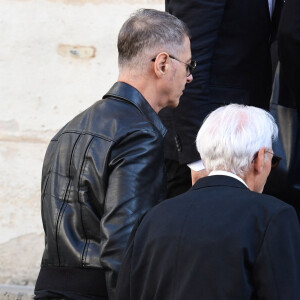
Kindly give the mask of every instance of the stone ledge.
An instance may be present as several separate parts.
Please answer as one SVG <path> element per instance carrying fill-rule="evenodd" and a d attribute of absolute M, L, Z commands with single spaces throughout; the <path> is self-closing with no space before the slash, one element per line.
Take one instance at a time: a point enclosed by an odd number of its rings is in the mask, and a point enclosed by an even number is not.
<path fill-rule="evenodd" d="M 5 300 L 9 299 L 12 300 L 31 300 L 33 299 L 34 291 L 34 286 L 28 286 L 14 285 L 10 285 L 0 284 L 0 300 Z"/>

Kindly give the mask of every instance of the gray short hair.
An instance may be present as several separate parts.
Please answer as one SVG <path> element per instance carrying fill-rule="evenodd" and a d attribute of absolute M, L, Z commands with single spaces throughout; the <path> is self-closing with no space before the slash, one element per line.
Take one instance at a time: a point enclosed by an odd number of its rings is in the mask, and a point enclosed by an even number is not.
<path fill-rule="evenodd" d="M 189 31 L 186 25 L 180 20 L 174 16 L 166 12 L 152 9 L 141 9 L 132 14 L 131 16 L 123 25 L 119 33 L 118 40 L 119 66 L 123 66 L 130 63 L 135 58 L 143 59 L 143 57 L 137 57 L 146 51 L 165 48 L 164 52 L 182 45 L 184 42 L 185 37 L 190 37 Z"/>
<path fill-rule="evenodd" d="M 242 175 L 249 170 L 255 154 L 261 147 L 272 148 L 272 140 L 277 139 L 278 133 L 278 128 L 272 115 L 266 111 L 257 107 L 235 104 L 231 104 L 219 108 L 212 112 L 205 120 L 198 133 L 196 141 L 197 148 L 208 172 L 215 170 L 222 170 L 231 172 L 237 175 Z"/>

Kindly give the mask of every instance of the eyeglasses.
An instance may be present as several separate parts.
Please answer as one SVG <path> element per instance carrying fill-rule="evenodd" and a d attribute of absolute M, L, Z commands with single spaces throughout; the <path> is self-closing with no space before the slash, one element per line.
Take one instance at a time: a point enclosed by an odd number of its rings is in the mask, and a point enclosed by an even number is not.
<path fill-rule="evenodd" d="M 190 64 L 184 62 L 178 59 L 171 55 L 169 55 L 170 58 L 178 61 L 179 62 L 180 62 L 186 65 L 186 73 L 188 78 L 191 75 L 195 69 L 197 65 L 197 62 L 194 60 L 192 60 Z M 156 57 L 151 60 L 153 63 L 156 59 Z"/>
<path fill-rule="evenodd" d="M 266 152 L 272 154 L 273 156 L 272 155 L 271 167 L 274 168 L 275 168 L 279 165 L 280 161 L 282 158 L 276 155 L 272 152 L 266 150 Z"/>
<path fill-rule="evenodd" d="M 273 155 L 272 157 L 271 166 L 272 168 L 276 168 L 279 164 L 282 159 L 282 158 L 276 155 L 272 152 L 266 150 L 264 151 Z M 258 155 L 258 152 L 256 152 L 254 156 L 253 157 L 252 163 L 257 157 Z"/>

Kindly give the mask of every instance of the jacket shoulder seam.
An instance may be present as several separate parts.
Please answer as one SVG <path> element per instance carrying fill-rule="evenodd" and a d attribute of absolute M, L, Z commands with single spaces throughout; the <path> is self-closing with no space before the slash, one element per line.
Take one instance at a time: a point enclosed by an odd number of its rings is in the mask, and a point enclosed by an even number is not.
<path fill-rule="evenodd" d="M 110 142 L 114 142 L 115 140 L 106 136 L 92 132 L 88 131 L 81 130 L 83 131 L 77 130 L 67 130 L 63 132 L 58 136 L 52 139 L 51 141 L 58 141 L 59 137 L 63 135 L 63 134 L 72 133 L 78 134 L 81 135 L 90 135 L 94 137 L 100 138 Z"/>

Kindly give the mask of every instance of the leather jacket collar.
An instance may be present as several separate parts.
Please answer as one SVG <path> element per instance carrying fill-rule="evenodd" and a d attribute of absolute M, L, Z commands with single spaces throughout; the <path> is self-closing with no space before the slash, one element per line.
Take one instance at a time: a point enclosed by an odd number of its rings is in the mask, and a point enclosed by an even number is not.
<path fill-rule="evenodd" d="M 132 86 L 126 83 L 122 82 L 116 82 L 108 92 L 103 97 L 103 99 L 111 97 L 111 98 L 115 98 L 132 103 L 137 109 L 149 119 L 160 132 L 164 137 L 167 131 L 158 116 L 147 101 L 139 91 Z"/>

